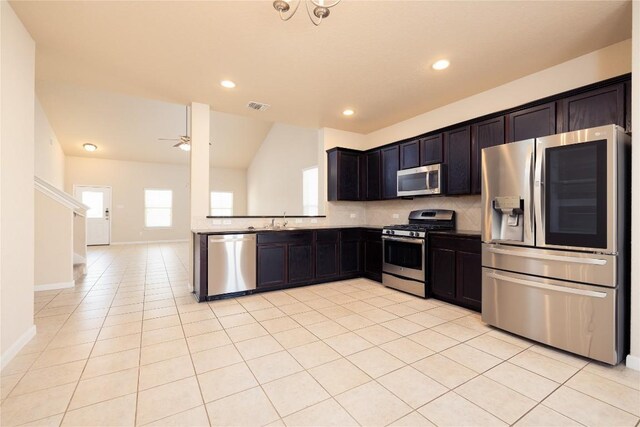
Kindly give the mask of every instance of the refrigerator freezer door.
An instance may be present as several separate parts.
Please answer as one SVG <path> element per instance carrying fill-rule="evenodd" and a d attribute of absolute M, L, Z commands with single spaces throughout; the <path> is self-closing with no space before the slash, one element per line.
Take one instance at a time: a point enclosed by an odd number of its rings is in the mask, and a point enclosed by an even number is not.
<path fill-rule="evenodd" d="M 618 289 L 583 285 L 491 269 L 483 267 L 482 294 L 482 320 L 487 323 L 516 334 L 571 352 L 611 364 L 617 364 L 623 356 L 623 340 L 620 334 L 621 327 L 616 308 Z"/>
<path fill-rule="evenodd" d="M 542 248 L 527 248 L 503 245 L 483 244 L 482 251 L 482 266 L 497 269 L 515 272 L 525 272 L 529 274 L 574 282 L 578 282 L 610 287 L 615 287 L 617 283 L 617 256 L 541 249 Z"/>
<path fill-rule="evenodd" d="M 482 186 L 481 190 L 482 210 L 482 241 L 531 246 L 535 245 L 532 196 L 533 182 L 533 167 L 535 140 L 531 139 L 523 141 L 482 149 Z"/>

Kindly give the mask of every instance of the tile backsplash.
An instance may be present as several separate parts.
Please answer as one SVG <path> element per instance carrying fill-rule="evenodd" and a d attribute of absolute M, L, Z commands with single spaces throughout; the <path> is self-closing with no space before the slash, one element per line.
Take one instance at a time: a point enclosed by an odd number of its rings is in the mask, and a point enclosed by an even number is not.
<path fill-rule="evenodd" d="M 456 226 L 458 230 L 480 231 L 481 227 L 481 202 L 479 194 L 469 196 L 447 197 L 425 197 L 408 200 L 401 199 L 397 200 L 366 202 L 366 223 L 369 225 L 385 225 L 406 223 L 410 211 L 420 209 L 448 209 L 456 211 Z"/>
<path fill-rule="evenodd" d="M 442 197 L 430 197 L 416 198 L 412 200 L 392 200 L 368 202 L 326 202 L 326 218 L 288 218 L 289 226 L 298 227 L 354 226 L 363 225 L 379 226 L 406 223 L 410 211 L 418 209 L 427 209 L 431 208 L 444 209 L 450 209 L 456 211 L 456 222 L 458 230 L 479 231 L 481 226 L 480 215 L 480 196 Z M 240 230 L 252 226 L 258 228 L 269 224 L 272 218 L 244 218 L 214 219 L 195 216 L 192 220 L 192 229 L 204 230 L 202 229 L 232 229 Z M 278 223 L 282 223 L 282 217 L 274 217 Z"/>

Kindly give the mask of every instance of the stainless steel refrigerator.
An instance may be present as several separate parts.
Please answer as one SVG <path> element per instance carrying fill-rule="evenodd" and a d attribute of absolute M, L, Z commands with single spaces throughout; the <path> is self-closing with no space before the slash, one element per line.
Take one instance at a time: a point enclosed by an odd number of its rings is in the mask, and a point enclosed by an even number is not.
<path fill-rule="evenodd" d="M 621 127 L 611 125 L 522 141 L 484 149 L 482 155 L 482 318 L 487 323 L 516 334 L 571 352 L 611 364 L 618 364 L 627 350 L 630 232 L 630 138 Z"/>

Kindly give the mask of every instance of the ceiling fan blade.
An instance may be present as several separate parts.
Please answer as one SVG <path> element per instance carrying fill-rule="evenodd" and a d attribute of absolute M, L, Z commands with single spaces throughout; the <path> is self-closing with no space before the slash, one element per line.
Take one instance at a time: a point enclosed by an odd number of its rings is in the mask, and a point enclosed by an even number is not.
<path fill-rule="evenodd" d="M 173 147 L 177 148 L 178 147 L 182 145 L 184 143 L 182 142 L 178 142 L 178 143 L 172 146 Z"/>
<path fill-rule="evenodd" d="M 179 141 L 179 139 L 177 138 L 158 138 L 159 141 Z"/>

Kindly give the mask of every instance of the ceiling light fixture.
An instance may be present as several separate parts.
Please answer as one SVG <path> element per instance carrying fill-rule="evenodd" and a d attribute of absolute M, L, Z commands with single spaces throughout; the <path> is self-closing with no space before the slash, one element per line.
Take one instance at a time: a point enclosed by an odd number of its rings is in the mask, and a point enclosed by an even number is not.
<path fill-rule="evenodd" d="M 236 87 L 236 85 L 233 81 L 227 80 L 222 80 L 220 83 L 221 86 L 231 89 Z"/>
<path fill-rule="evenodd" d="M 343 115 L 347 116 L 351 116 L 355 114 L 354 110 L 350 109 L 347 109 L 343 111 Z"/>
<path fill-rule="evenodd" d="M 97 150 L 97 146 L 93 144 L 89 143 L 85 143 L 84 145 L 83 143 L 83 147 L 86 151 L 90 152 L 93 152 Z"/>
<path fill-rule="evenodd" d="M 433 69 L 436 70 L 443 70 L 449 67 L 450 63 L 448 60 L 444 59 L 443 59 L 435 62 L 432 66 Z"/>
<path fill-rule="evenodd" d="M 304 2 L 306 7 L 308 16 L 312 23 L 316 26 L 320 25 L 323 19 L 329 16 L 331 8 L 338 4 L 341 0 L 274 0 L 273 6 L 280 16 L 281 20 L 288 21 L 297 12 L 300 2 Z M 291 5 L 292 3 L 295 3 L 292 9 Z"/>
<path fill-rule="evenodd" d="M 191 146 L 190 143 L 185 142 L 181 142 L 177 147 L 186 152 L 188 152 L 191 150 Z"/>

